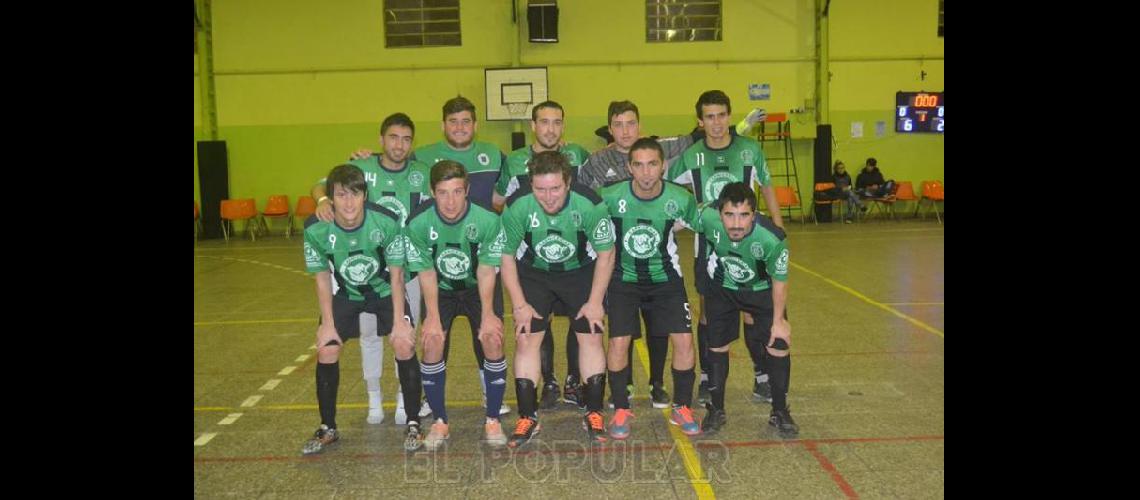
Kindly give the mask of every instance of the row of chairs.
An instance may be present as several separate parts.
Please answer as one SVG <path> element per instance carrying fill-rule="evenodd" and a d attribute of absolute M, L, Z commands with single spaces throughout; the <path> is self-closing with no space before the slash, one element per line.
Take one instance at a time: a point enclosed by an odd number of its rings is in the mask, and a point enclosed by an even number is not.
<path fill-rule="evenodd" d="M 235 221 L 244 221 L 244 228 L 254 242 L 258 233 L 268 234 L 269 227 L 266 219 L 282 218 L 286 220 L 288 224 L 285 231 L 285 236 L 290 239 L 293 232 L 296 219 L 304 220 L 316 211 L 316 202 L 312 197 L 307 195 L 299 197 L 296 207 L 291 210 L 287 195 L 271 195 L 268 199 L 264 209 L 258 212 L 254 198 L 222 200 L 220 206 L 221 225 L 224 237 L 228 243 L 230 233 L 233 231 Z M 197 201 L 195 201 L 195 240 L 201 229 L 200 213 Z"/>
<path fill-rule="evenodd" d="M 895 203 L 911 201 L 915 203 L 914 216 L 917 216 L 924 203 L 928 204 L 928 210 L 922 212 L 922 219 L 925 219 L 926 213 L 932 209 L 941 225 L 942 221 L 938 204 L 944 201 L 944 187 L 941 181 L 921 181 L 922 197 L 916 195 L 911 181 L 900 181 L 896 183 L 896 187 L 894 192 L 886 196 L 875 198 L 863 198 L 872 205 L 867 215 L 872 214 L 877 211 L 881 214 L 893 219 L 895 215 L 894 207 Z M 823 205 L 840 206 L 840 217 L 843 217 L 847 202 L 843 199 L 829 200 L 815 200 L 813 195 L 813 215 L 815 205 Z M 834 183 L 815 183 L 814 192 L 827 191 L 836 187 Z"/>

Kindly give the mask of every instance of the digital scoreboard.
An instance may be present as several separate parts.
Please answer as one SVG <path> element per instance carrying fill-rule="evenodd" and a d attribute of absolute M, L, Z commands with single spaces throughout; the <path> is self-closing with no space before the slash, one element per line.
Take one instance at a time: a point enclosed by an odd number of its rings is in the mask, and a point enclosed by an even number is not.
<path fill-rule="evenodd" d="M 896 95 L 896 133 L 944 133 L 944 92 L 908 92 L 898 91 Z"/>

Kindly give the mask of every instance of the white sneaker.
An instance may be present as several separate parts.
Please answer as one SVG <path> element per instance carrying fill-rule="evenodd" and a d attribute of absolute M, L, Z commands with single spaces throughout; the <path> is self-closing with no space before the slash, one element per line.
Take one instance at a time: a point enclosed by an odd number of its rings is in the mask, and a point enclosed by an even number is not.
<path fill-rule="evenodd" d="M 382 423 L 385 417 L 382 407 L 382 391 L 369 391 L 369 407 L 367 419 L 367 423 L 372 424 L 378 424 Z"/>
<path fill-rule="evenodd" d="M 509 414 L 512 410 L 510 406 L 504 403 L 503 403 L 500 408 L 499 414 L 502 415 Z M 485 394 L 482 400 L 482 408 L 487 409 L 487 399 Z"/>
<path fill-rule="evenodd" d="M 422 419 L 432 414 L 432 410 L 429 405 L 426 399 L 426 394 L 421 401 L 421 405 L 419 413 L 419 417 Z"/>
<path fill-rule="evenodd" d="M 397 407 L 395 413 L 395 425 L 407 425 L 407 417 L 403 400 L 403 396 L 402 392 L 397 394 Z"/>

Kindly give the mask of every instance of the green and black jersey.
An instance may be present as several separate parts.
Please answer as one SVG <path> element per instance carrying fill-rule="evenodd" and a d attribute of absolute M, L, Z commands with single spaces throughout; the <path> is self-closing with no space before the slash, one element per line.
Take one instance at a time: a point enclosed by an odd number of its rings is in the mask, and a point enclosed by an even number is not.
<path fill-rule="evenodd" d="M 766 216 L 756 213 L 751 230 L 741 241 L 732 241 L 726 232 L 718 210 L 712 205 L 701 210 L 696 229 L 711 250 L 708 261 L 708 268 L 704 270 L 699 269 L 694 272 L 707 272 L 713 284 L 731 290 L 760 291 L 770 289 L 772 279 L 787 281 L 789 257 L 785 241 L 785 233 Z"/>
<path fill-rule="evenodd" d="M 313 215 L 306 220 L 304 234 L 304 253 L 306 269 L 309 273 L 314 274 L 332 269 L 332 275 L 339 288 L 337 294 L 346 296 L 353 301 L 362 301 L 368 298 L 377 299 L 391 295 L 389 267 L 404 267 L 405 247 L 402 227 L 397 214 L 381 206 L 366 202 L 362 224 L 353 230 L 347 230 L 337 225 L 335 221 L 322 222 Z"/>
<path fill-rule="evenodd" d="M 505 237 L 497 214 L 473 203 L 468 203 L 468 208 L 455 222 L 449 222 L 441 217 L 434 200 L 429 200 L 419 207 L 412 215 L 406 228 L 407 239 L 406 260 L 408 269 L 414 271 L 435 269 L 440 290 L 459 291 L 477 287 L 477 265 L 499 266 Z"/>
<path fill-rule="evenodd" d="M 665 178 L 682 185 L 687 184 L 691 185 L 697 201 L 703 205 L 712 203 L 716 201 L 724 185 L 733 182 L 747 182 L 755 190 L 754 183 L 763 186 L 770 185 L 771 179 L 765 156 L 757 141 L 747 137 L 731 136 L 731 141 L 725 148 L 715 149 L 708 147 L 705 141 L 696 142 L 683 152 L 681 159 L 673 164 L 669 169 Z"/>
<path fill-rule="evenodd" d="M 507 156 L 507 160 L 504 164 L 504 170 L 500 175 L 494 190 L 500 195 L 506 197 L 511 195 L 522 185 L 529 184 L 529 172 L 527 164 L 534 155 L 533 145 L 528 145 L 513 151 Z M 587 161 L 589 154 L 582 146 L 573 143 L 569 143 L 558 149 L 567 159 L 571 167 L 571 183 L 575 182 L 580 167 Z"/>
<path fill-rule="evenodd" d="M 672 229 L 675 220 L 692 229 L 696 225 L 697 207 L 693 195 L 682 186 L 663 180 L 662 192 L 656 197 L 648 200 L 637 197 L 632 190 L 632 180 L 624 180 L 602 188 L 601 193 L 614 226 L 616 255 L 615 277 L 619 275 L 622 282 L 646 284 L 661 283 L 680 278 L 681 272 L 676 242 Z"/>
<path fill-rule="evenodd" d="M 450 160 L 458 162 L 464 166 L 468 174 L 470 188 L 468 199 L 488 209 L 492 209 L 492 193 L 497 182 L 502 168 L 506 161 L 506 157 L 495 144 L 475 140 L 467 150 L 459 151 L 452 149 L 445 140 L 416 149 L 411 158 L 425 163 L 430 167 L 442 160 Z"/>
<path fill-rule="evenodd" d="M 370 157 L 359 160 L 352 160 L 347 163 L 357 166 L 364 174 L 368 192 L 368 201 L 384 207 L 399 215 L 401 224 L 406 224 L 408 215 L 425 199 L 430 197 L 429 181 L 430 177 L 430 169 L 426 164 L 413 160 L 406 160 L 402 168 L 395 171 L 384 168 L 380 163 L 381 154 L 374 154 Z M 319 182 L 326 185 L 326 179 L 322 178 Z M 330 199 L 333 193 L 328 193 Z"/>
<path fill-rule="evenodd" d="M 539 270 L 551 272 L 571 271 L 588 265 L 596 259 L 596 252 L 612 249 L 614 242 L 613 232 L 605 203 L 598 194 L 581 184 L 571 184 L 567 199 L 561 210 L 555 215 L 547 214 L 533 194 L 529 185 L 523 186 L 508 199 L 502 215 L 502 223 L 506 236 L 506 243 L 503 248 L 504 253 L 515 254 L 521 263 Z"/>

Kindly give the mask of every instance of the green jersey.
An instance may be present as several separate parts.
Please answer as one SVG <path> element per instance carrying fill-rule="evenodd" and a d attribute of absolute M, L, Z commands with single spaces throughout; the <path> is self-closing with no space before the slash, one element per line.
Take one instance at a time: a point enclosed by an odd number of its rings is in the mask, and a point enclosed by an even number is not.
<path fill-rule="evenodd" d="M 502 224 L 506 234 L 506 242 L 503 248 L 504 253 L 515 254 L 521 263 L 543 271 L 554 272 L 569 271 L 583 267 L 593 262 L 598 252 L 613 249 L 614 237 L 606 205 L 599 195 L 584 185 L 571 184 L 567 199 L 562 209 L 555 215 L 547 214 L 534 196 L 529 185 L 523 186 L 508 199 L 502 215 Z"/>
<path fill-rule="evenodd" d="M 509 196 L 515 192 L 519 186 L 529 183 L 528 163 L 535 153 L 531 146 L 526 146 L 515 150 L 508 155 L 503 170 L 495 187 L 496 193 L 503 196 Z M 582 146 L 573 143 L 569 143 L 558 150 L 566 157 L 571 167 L 571 183 L 575 182 L 579 168 L 587 161 L 589 154 Z"/>
<path fill-rule="evenodd" d="M 313 215 L 305 222 L 304 239 L 304 254 L 307 272 L 314 274 L 332 269 L 332 276 L 339 288 L 338 294 L 347 296 L 351 301 L 361 301 L 386 297 L 391 294 L 389 267 L 404 267 L 405 247 L 402 227 L 397 214 L 381 206 L 366 202 L 362 224 L 355 229 L 347 230 L 337 225 L 335 221 L 322 222 Z"/>
<path fill-rule="evenodd" d="M 632 180 L 625 180 L 603 187 L 601 193 L 614 226 L 616 255 L 615 277 L 620 275 L 622 282 L 646 284 L 667 282 L 681 277 L 680 262 L 673 230 L 674 221 L 678 221 L 690 229 L 695 226 L 698 212 L 693 195 L 679 185 L 663 181 L 662 191 L 657 197 L 647 200 L 637 197 L 632 190 Z"/>
<path fill-rule="evenodd" d="M 760 291 L 770 289 L 772 279 L 787 281 L 789 257 L 785 241 L 785 233 L 766 216 L 756 213 L 751 231 L 739 241 L 732 241 L 726 232 L 718 210 L 710 205 L 701 211 L 696 231 L 702 233 L 704 241 L 711 249 L 706 270 L 696 270 L 696 272 L 707 272 L 712 282 L 729 290 Z"/>
<path fill-rule="evenodd" d="M 434 200 L 429 200 L 419 207 L 412 215 L 406 228 L 407 238 L 406 260 L 408 269 L 413 271 L 436 270 L 440 290 L 458 291 L 477 287 L 477 264 L 499 267 L 505 237 L 497 214 L 470 202 L 466 211 L 457 221 L 449 222 L 441 217 Z"/>
<path fill-rule="evenodd" d="M 470 187 L 468 199 L 488 209 L 492 209 L 492 193 L 507 157 L 493 144 L 474 140 L 468 150 L 460 151 L 452 149 L 446 141 L 442 141 L 416 149 L 411 158 L 426 163 L 429 167 L 444 159 L 455 161 L 463 165 L 467 171 Z"/>
<path fill-rule="evenodd" d="M 706 141 L 697 142 L 685 150 L 680 161 L 675 162 L 669 169 L 665 178 L 677 183 L 691 185 L 697 201 L 702 204 L 710 204 L 716 201 L 724 185 L 733 182 L 743 182 L 765 186 L 770 185 L 771 179 L 765 156 L 757 140 L 739 136 L 732 136 L 729 145 L 721 149 L 714 149 L 707 146 Z"/>

